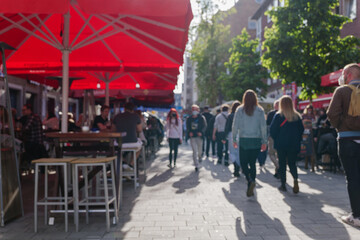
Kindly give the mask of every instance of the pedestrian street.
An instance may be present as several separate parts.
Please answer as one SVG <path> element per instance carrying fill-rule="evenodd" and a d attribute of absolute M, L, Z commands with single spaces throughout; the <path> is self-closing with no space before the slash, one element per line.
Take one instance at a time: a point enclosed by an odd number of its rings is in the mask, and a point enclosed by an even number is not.
<path fill-rule="evenodd" d="M 132 181 L 124 181 L 123 207 L 120 211 L 120 222 L 116 225 L 112 225 L 109 234 L 106 230 L 104 214 L 91 213 L 89 225 L 85 224 L 85 216 L 80 216 L 80 227 L 79 232 L 75 232 L 72 213 L 69 217 L 69 233 L 64 233 L 63 216 L 54 214 L 55 222 L 54 226 L 44 225 L 42 215 L 40 215 L 38 233 L 34 234 L 31 196 L 25 199 L 25 217 L 10 222 L 4 228 L 0 228 L 0 239 L 141 239 L 145 240 L 166 239 L 188 240 L 203 239 L 220 239 L 273 240 L 294 239 L 298 240 L 309 239 L 360 239 L 360 230 L 342 223 L 339 217 L 350 210 L 345 181 L 343 173 L 331 173 L 327 171 L 319 171 L 312 173 L 303 169 L 303 163 L 299 162 L 299 182 L 300 190 L 299 194 L 292 193 L 292 177 L 288 171 L 287 175 L 288 191 L 283 193 L 277 189 L 281 182 L 273 177 L 274 169 L 271 161 L 267 158 L 265 170 L 257 170 L 255 197 L 246 197 L 247 184 L 243 175 L 238 178 L 232 176 L 233 166 L 226 167 L 218 164 L 215 158 L 204 159 L 198 172 L 194 170 L 191 147 L 187 144 L 180 145 L 176 168 L 171 169 L 167 168 L 169 148 L 164 144 L 153 158 L 147 161 L 147 167 L 146 176 L 140 171 L 140 186 L 134 190 Z"/>

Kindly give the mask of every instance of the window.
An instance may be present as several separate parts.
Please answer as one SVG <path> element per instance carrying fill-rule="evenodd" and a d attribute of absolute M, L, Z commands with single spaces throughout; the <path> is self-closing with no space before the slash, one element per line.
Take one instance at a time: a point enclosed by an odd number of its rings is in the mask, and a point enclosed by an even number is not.
<path fill-rule="evenodd" d="M 355 19 L 357 14 L 357 1 L 355 0 L 345 0 L 344 3 L 344 15 L 350 18 L 351 19 Z"/>
<path fill-rule="evenodd" d="M 256 21 L 252 20 L 249 20 L 248 23 L 248 29 L 256 29 L 256 23 L 257 25 Z"/>
<path fill-rule="evenodd" d="M 267 80 L 267 85 L 271 86 L 270 85 L 272 84 L 272 80 L 273 79 L 269 78 Z"/>
<path fill-rule="evenodd" d="M 262 19 L 261 17 L 257 20 L 256 35 L 256 36 L 259 40 L 260 43 L 262 39 L 261 40 L 262 35 L 261 37 L 262 33 L 262 25 L 261 23 Z"/>
<path fill-rule="evenodd" d="M 284 7 L 285 5 L 285 0 L 279 0 L 280 4 L 280 7 Z"/>
<path fill-rule="evenodd" d="M 267 15 L 267 23 L 270 23 L 271 22 L 271 18 L 270 15 Z M 268 6 L 268 11 L 272 10 L 273 6 L 271 5 Z"/>
<path fill-rule="evenodd" d="M 273 4 L 275 8 L 278 7 L 279 0 L 273 0 Z"/>

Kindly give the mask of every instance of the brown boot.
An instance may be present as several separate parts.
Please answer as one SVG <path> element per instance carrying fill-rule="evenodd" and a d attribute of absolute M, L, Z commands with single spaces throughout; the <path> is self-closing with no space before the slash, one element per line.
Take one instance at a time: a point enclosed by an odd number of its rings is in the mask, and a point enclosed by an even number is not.
<path fill-rule="evenodd" d="M 299 180 L 295 179 L 294 180 L 293 192 L 296 194 L 299 192 L 299 188 L 298 181 Z"/>

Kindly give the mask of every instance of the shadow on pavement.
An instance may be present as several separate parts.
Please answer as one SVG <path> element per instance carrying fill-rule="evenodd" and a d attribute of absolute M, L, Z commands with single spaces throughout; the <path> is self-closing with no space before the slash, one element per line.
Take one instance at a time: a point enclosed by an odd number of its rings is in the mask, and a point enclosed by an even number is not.
<path fill-rule="evenodd" d="M 179 189 L 175 192 L 178 194 L 184 193 L 187 190 L 194 188 L 200 184 L 199 177 L 199 172 L 192 171 L 190 174 L 180 179 L 179 180 L 179 181 L 173 183 L 172 187 Z"/>
<path fill-rule="evenodd" d="M 155 175 L 150 179 L 145 182 L 146 187 L 147 186 L 154 186 L 158 184 L 163 183 L 170 179 L 174 174 L 171 168 L 160 174 L 157 174 Z"/>
<path fill-rule="evenodd" d="M 316 184 L 317 188 L 316 189 L 318 193 L 307 193 L 301 192 L 302 186 L 305 182 L 310 181 L 309 178 L 304 175 L 299 174 L 300 184 L 300 191 L 298 194 L 294 194 L 292 190 L 293 184 L 293 178 L 287 176 L 287 182 L 292 184 L 286 184 L 287 192 L 278 191 L 283 196 L 283 200 L 290 208 L 290 219 L 291 225 L 306 235 L 311 239 L 326 239 L 324 238 L 333 239 L 351 239 L 347 231 L 342 223 L 337 220 L 334 216 L 328 213 L 323 210 L 327 202 L 328 195 L 323 193 L 325 192 L 327 187 L 331 186 L 332 182 L 323 175 L 316 175 L 310 176 L 316 180 L 326 183 L 324 184 Z M 258 178 L 275 188 L 280 187 L 280 181 L 267 180 L 265 175 L 261 176 L 258 175 Z M 325 186 L 323 190 L 321 186 Z"/>
<path fill-rule="evenodd" d="M 261 236 L 267 236 L 271 239 L 286 239 L 290 239 L 286 232 L 284 227 L 280 220 L 276 218 L 272 219 L 264 212 L 261 206 L 257 201 L 256 198 L 246 198 L 245 193 L 247 186 L 246 181 L 242 181 L 243 184 L 239 184 L 239 181 L 235 181 L 230 183 L 229 190 L 223 188 L 223 192 L 225 197 L 231 203 L 241 212 L 236 219 L 236 234 L 239 240 L 245 237 L 254 237 L 254 239 L 257 237 L 261 238 Z"/>

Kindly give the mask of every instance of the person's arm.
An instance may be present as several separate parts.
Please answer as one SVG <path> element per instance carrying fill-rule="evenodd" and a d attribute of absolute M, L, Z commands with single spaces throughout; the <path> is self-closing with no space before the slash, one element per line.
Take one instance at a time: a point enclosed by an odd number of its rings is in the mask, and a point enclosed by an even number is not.
<path fill-rule="evenodd" d="M 100 130 L 105 130 L 108 128 L 102 123 L 98 122 L 97 125 L 97 126 L 99 129 Z"/>
<path fill-rule="evenodd" d="M 182 126 L 182 121 L 179 117 L 178 119 L 178 128 L 177 126 L 180 142 L 181 144 L 182 142 L 183 135 Z"/>
<path fill-rule="evenodd" d="M 216 140 L 216 134 L 218 127 L 217 129 L 218 125 L 218 119 L 220 118 L 215 117 L 214 125 L 212 135 L 213 142 L 214 141 Z"/>
<path fill-rule="evenodd" d="M 142 132 L 142 126 L 141 122 L 137 124 L 136 127 L 136 132 L 138 133 Z"/>
<path fill-rule="evenodd" d="M 237 110 L 234 115 L 234 117 L 232 125 L 232 134 L 233 140 L 232 138 L 233 144 L 233 145 L 236 149 L 238 147 L 238 143 L 236 141 L 238 133 L 240 122 L 240 114 L 239 110 Z"/>
<path fill-rule="evenodd" d="M 280 129 L 279 121 L 278 120 L 280 117 L 280 115 L 276 114 L 273 118 L 273 119 L 270 125 L 270 135 L 274 140 L 276 139 Z M 301 119 L 300 122 L 302 125 Z"/>
<path fill-rule="evenodd" d="M 343 108 L 342 97 L 341 91 L 338 90 L 341 88 L 337 88 L 334 93 L 333 97 L 330 103 L 329 107 L 327 111 L 327 115 L 330 122 L 332 126 L 338 129 L 341 123 L 341 117 L 343 112 Z"/>
<path fill-rule="evenodd" d="M 191 122 L 190 124 L 191 118 L 191 116 L 187 118 L 186 123 L 186 133 L 188 137 L 193 137 L 193 133 L 189 130 L 191 129 L 190 126 Z"/>
<path fill-rule="evenodd" d="M 262 110 L 260 116 L 260 123 L 261 139 L 262 144 L 261 147 L 261 151 L 265 151 L 267 146 L 267 127 L 265 118 L 265 114 Z"/>

